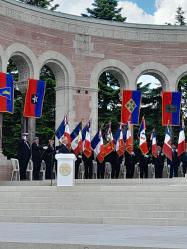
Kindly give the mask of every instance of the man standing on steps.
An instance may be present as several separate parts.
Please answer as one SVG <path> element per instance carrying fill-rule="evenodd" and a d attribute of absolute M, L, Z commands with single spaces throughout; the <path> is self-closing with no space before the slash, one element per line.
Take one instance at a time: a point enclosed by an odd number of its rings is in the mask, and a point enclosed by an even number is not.
<path fill-rule="evenodd" d="M 173 143 L 172 148 L 172 161 L 168 159 L 168 165 L 170 165 L 169 179 L 170 177 L 171 179 L 174 175 L 174 177 L 178 177 L 178 168 L 180 163 L 179 160 L 178 155 L 176 149 L 176 147 Z"/>
<path fill-rule="evenodd" d="M 26 180 L 26 171 L 28 163 L 31 157 L 31 150 L 30 145 L 28 141 L 28 135 L 29 134 L 25 133 L 22 135 L 22 139 L 19 141 L 18 146 L 17 154 L 17 158 L 19 162 L 20 172 L 20 179 L 22 180 Z"/>
<path fill-rule="evenodd" d="M 39 180 L 39 177 L 41 165 L 42 158 L 41 157 L 43 149 L 42 146 L 39 145 L 39 139 L 40 138 L 36 137 L 35 136 L 34 141 L 32 144 L 32 153 L 33 169 L 33 176 L 34 180 Z"/>

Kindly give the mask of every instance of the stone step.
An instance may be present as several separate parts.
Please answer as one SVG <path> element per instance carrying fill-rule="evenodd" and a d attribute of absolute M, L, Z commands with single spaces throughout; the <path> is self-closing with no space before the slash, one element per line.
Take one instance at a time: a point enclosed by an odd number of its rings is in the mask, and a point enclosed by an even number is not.
<path fill-rule="evenodd" d="M 106 210 L 117 210 L 115 211 L 122 210 L 131 210 L 140 211 L 138 210 L 147 211 L 186 211 L 187 209 L 187 202 L 183 203 L 183 205 L 179 205 L 176 203 L 171 203 L 170 205 L 160 204 L 159 203 L 153 204 L 147 204 L 143 203 L 134 205 L 135 204 L 118 204 L 112 203 L 108 204 L 102 203 L 71 203 L 67 202 L 55 203 L 52 202 L 48 203 L 39 202 L 27 203 L 21 202 L 23 203 L 11 202 L 1 202 L 0 207 L 2 209 L 30 209 L 34 210 L 38 209 L 42 210 L 51 209 L 58 209 L 62 210 L 66 209 L 71 210 L 101 210 L 101 209 Z"/>
<path fill-rule="evenodd" d="M 187 226 L 187 219 L 183 218 L 182 219 L 174 218 L 145 218 L 123 217 L 103 217 L 99 218 L 89 217 L 77 217 L 55 216 L 25 216 L 27 217 L 21 216 L 1 216 L 0 214 L 0 222 L 27 223 L 64 223 L 85 224 L 108 224 L 129 225 L 150 225 L 157 226 L 155 225 L 166 226 Z"/>

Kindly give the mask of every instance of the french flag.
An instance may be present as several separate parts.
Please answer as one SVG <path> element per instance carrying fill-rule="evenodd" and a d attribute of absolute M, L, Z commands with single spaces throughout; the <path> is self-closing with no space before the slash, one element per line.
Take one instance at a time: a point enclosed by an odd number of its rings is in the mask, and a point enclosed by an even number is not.
<path fill-rule="evenodd" d="M 130 154 L 132 154 L 133 150 L 133 138 L 131 130 L 131 125 L 129 121 L 128 124 L 126 134 L 126 144 L 125 148 L 126 146 L 126 151 Z"/>
<path fill-rule="evenodd" d="M 115 135 L 115 147 L 116 151 L 119 156 L 119 157 L 123 155 L 124 154 L 125 146 L 124 142 L 123 137 L 122 125 L 121 124 L 117 131 Z"/>
<path fill-rule="evenodd" d="M 71 147 L 73 151 L 76 156 L 80 153 L 82 153 L 82 122 L 80 122 L 75 128 L 71 134 Z"/>
<path fill-rule="evenodd" d="M 184 129 L 184 122 L 182 119 L 182 124 L 180 129 L 178 141 L 178 157 L 182 155 L 186 150 L 185 136 Z"/>
<path fill-rule="evenodd" d="M 115 147 L 114 139 L 112 134 L 111 127 L 111 122 L 109 122 L 107 133 L 106 138 L 108 142 L 105 144 L 105 156 L 108 155 L 113 151 L 114 151 Z"/>
<path fill-rule="evenodd" d="M 82 131 L 82 135 L 83 147 L 83 151 L 84 155 L 88 158 L 92 155 L 91 140 L 90 131 L 90 125 L 91 127 L 90 120 L 85 126 Z"/>
<path fill-rule="evenodd" d="M 59 141 L 60 140 L 62 140 L 60 139 L 66 136 L 68 139 L 68 143 L 70 146 L 71 142 L 70 129 L 69 127 L 67 115 L 65 115 L 63 120 L 59 126 L 55 133 Z"/>
<path fill-rule="evenodd" d="M 41 80 L 29 79 L 28 86 L 26 94 L 23 117 L 29 117 L 40 118 L 42 114 L 43 101 L 45 92 L 46 85 L 44 81 Z"/>
<path fill-rule="evenodd" d="M 139 131 L 139 147 L 142 153 L 142 154 L 146 155 L 148 152 L 148 148 L 145 132 L 146 129 L 145 120 L 143 116 L 142 119 L 141 125 Z"/>
<path fill-rule="evenodd" d="M 154 129 L 151 135 L 152 147 L 152 153 L 153 157 L 157 158 L 157 142 L 155 130 Z"/>
<path fill-rule="evenodd" d="M 105 155 L 105 149 L 104 147 L 102 134 L 101 129 L 100 132 L 99 130 L 93 138 L 91 142 L 91 144 L 92 148 L 95 153 L 97 158 L 100 163 L 104 161 Z"/>
<path fill-rule="evenodd" d="M 171 131 L 169 126 L 166 128 L 165 137 L 163 148 L 163 152 L 167 158 L 171 160 L 172 162 L 172 154 L 171 139 Z"/>

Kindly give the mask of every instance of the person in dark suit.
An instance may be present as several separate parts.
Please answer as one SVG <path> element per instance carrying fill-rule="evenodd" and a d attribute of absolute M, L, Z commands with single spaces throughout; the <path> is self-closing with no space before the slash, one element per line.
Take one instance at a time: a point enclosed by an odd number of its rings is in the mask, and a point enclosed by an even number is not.
<path fill-rule="evenodd" d="M 42 146 L 39 145 L 39 139 L 40 138 L 36 137 L 35 136 L 34 141 L 32 144 L 32 148 L 31 146 L 32 151 L 32 155 L 33 167 L 33 176 L 34 180 L 39 180 L 39 177 L 41 165 L 42 158 L 41 157 L 43 150 Z"/>
<path fill-rule="evenodd" d="M 52 179 L 52 173 L 54 165 L 55 159 L 56 149 L 55 151 L 54 140 L 52 139 L 50 139 L 48 144 L 47 148 L 44 153 L 43 158 L 46 164 L 46 179 Z"/>
<path fill-rule="evenodd" d="M 131 152 L 131 154 L 126 151 L 125 153 L 125 157 L 126 173 L 126 177 L 127 179 L 132 178 L 133 178 L 134 174 L 136 160 L 135 162 L 135 153 L 133 152 Z"/>
<path fill-rule="evenodd" d="M 169 160 L 168 158 L 167 162 L 169 166 L 170 164 L 170 167 L 169 178 L 178 177 L 178 168 L 180 163 L 176 149 L 176 146 L 174 145 L 172 145 L 172 160 Z"/>
<path fill-rule="evenodd" d="M 97 159 L 99 158 L 96 158 L 97 164 L 97 178 L 100 179 L 104 179 L 105 171 L 105 160 L 102 161 L 102 162 Z"/>
<path fill-rule="evenodd" d="M 139 160 L 140 174 L 140 178 L 148 178 L 148 167 L 149 159 L 149 155 L 144 155 L 139 148 L 138 155 Z"/>
<path fill-rule="evenodd" d="M 67 154 L 72 152 L 68 149 L 68 142 L 69 144 L 68 139 L 65 135 L 61 141 L 60 145 L 58 147 L 58 153 Z"/>
<path fill-rule="evenodd" d="M 163 155 L 162 150 L 160 146 L 157 146 L 157 157 L 152 157 L 152 163 L 154 164 L 155 172 L 155 178 L 162 178 L 163 174 L 163 171 L 165 158 L 164 153 Z"/>
<path fill-rule="evenodd" d="M 21 139 L 18 144 L 17 154 L 17 158 L 19 162 L 20 172 L 20 179 L 22 180 L 26 180 L 26 171 L 28 163 L 31 157 L 31 150 L 30 145 L 28 141 L 28 134 L 23 134 Z"/>
<path fill-rule="evenodd" d="M 89 157 L 87 157 L 83 152 L 82 159 L 84 163 L 85 171 L 85 179 L 92 179 L 93 168 L 93 164 L 94 156 L 92 151 L 92 155 Z"/>
<path fill-rule="evenodd" d="M 181 163 L 182 161 L 182 165 L 183 177 L 185 177 L 187 170 L 187 149 L 186 147 L 186 151 L 181 155 L 179 160 L 180 160 Z"/>
<path fill-rule="evenodd" d="M 105 156 L 105 162 L 109 162 L 111 165 L 112 169 L 111 174 L 111 178 L 114 178 L 112 179 L 116 178 L 116 175 L 117 167 L 119 167 L 118 163 L 117 152 L 113 150 L 113 152 L 112 150 L 109 154 Z"/>

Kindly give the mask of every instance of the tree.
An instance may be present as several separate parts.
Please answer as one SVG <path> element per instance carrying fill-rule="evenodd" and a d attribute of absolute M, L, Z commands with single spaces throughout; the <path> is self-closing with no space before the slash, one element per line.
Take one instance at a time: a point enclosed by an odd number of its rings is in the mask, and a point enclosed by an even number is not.
<path fill-rule="evenodd" d="M 59 6 L 59 4 L 55 4 L 55 5 L 52 4 L 54 0 L 20 0 L 20 2 L 21 2 L 35 6 L 43 8 L 52 10 L 56 10 Z"/>
<path fill-rule="evenodd" d="M 185 20 L 185 16 L 184 18 L 185 11 L 183 11 L 182 7 L 179 6 L 177 9 L 176 13 L 177 13 L 175 17 L 176 21 L 176 24 L 181 25 L 179 26 L 183 26 L 186 25 Z"/>
<path fill-rule="evenodd" d="M 124 22 L 126 19 L 126 17 L 122 17 L 121 13 L 122 9 L 123 8 L 117 8 L 118 4 L 118 0 L 95 0 L 95 2 L 91 5 L 94 7 L 93 9 L 87 8 L 87 14 L 82 14 L 82 16 L 87 17 L 97 18 L 100 19 L 116 21 L 120 22 Z"/>

